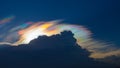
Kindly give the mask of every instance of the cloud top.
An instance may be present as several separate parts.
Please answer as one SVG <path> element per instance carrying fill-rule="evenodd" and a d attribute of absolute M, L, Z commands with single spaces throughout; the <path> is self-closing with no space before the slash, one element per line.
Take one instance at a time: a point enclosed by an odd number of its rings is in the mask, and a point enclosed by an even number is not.
<path fill-rule="evenodd" d="M 9 30 L 5 32 L 2 32 L 0 36 L 1 42 L 0 44 L 10 44 L 14 46 L 17 46 L 21 44 L 27 44 L 32 40 L 38 38 L 40 36 L 47 35 L 45 36 L 50 36 L 54 35 L 59 34 L 62 32 L 67 30 L 72 32 L 74 34 L 74 38 L 78 41 L 75 42 L 80 45 L 82 48 L 87 49 L 90 53 L 91 51 L 91 53 L 90 57 L 95 58 L 103 58 L 114 55 L 117 56 L 119 56 L 120 54 L 120 49 L 116 47 L 112 44 L 108 44 L 107 42 L 102 41 L 102 42 L 96 39 L 92 38 L 92 33 L 93 35 L 92 31 L 91 31 L 87 28 L 81 25 L 70 24 L 62 23 L 62 22 L 58 20 L 53 20 L 55 21 L 44 21 L 32 22 L 30 21 L 17 26 L 15 25 L 14 27 L 8 28 Z M 10 20 L 14 17 L 10 18 L 6 18 L 9 20 Z M 3 28 L 5 28 L 4 26 Z"/>

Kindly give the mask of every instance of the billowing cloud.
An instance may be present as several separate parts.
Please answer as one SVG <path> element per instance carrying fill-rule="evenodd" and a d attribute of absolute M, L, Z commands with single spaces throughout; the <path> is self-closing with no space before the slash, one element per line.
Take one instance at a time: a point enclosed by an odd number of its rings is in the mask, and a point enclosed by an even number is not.
<path fill-rule="evenodd" d="M 116 56 L 120 55 L 120 49 L 115 47 L 114 45 L 106 43 L 107 42 L 102 42 L 93 38 L 92 39 L 92 34 L 93 34 L 89 29 L 85 27 L 80 25 L 68 24 L 61 23 L 60 21 L 54 20 L 56 21 L 51 21 L 43 22 L 45 21 L 39 22 L 29 22 L 22 24 L 18 26 L 12 27 L 14 28 L 9 29 L 8 34 L 4 36 L 5 38 L 6 39 L 2 40 L 1 44 L 3 44 L 3 42 L 11 43 L 12 45 L 27 44 L 32 40 L 36 38 L 38 38 L 38 36 L 40 36 L 45 35 L 50 36 L 54 35 L 59 34 L 62 32 L 67 30 L 72 32 L 74 34 L 74 38 L 78 41 L 75 43 L 78 43 L 81 47 L 86 49 L 91 52 L 91 53 L 90 57 L 95 58 L 102 58 L 114 55 Z"/>
<path fill-rule="evenodd" d="M 32 40 L 36 38 L 41 35 L 45 35 L 49 36 L 53 35 L 58 34 L 63 31 L 67 30 L 70 31 L 76 35 L 74 36 L 77 40 L 78 43 L 81 43 L 86 41 L 90 38 L 91 32 L 86 28 L 82 26 L 77 25 L 65 24 L 59 24 L 58 21 L 51 21 L 49 22 L 40 22 L 33 24 L 30 26 L 24 29 L 18 31 L 19 36 L 20 34 L 20 39 L 15 43 L 18 44 L 26 44 L 30 42 Z"/>
<path fill-rule="evenodd" d="M 82 49 L 77 43 L 76 45 L 76 40 L 73 36 L 74 34 L 70 31 L 63 31 L 65 32 L 61 32 L 61 34 L 54 35 L 49 37 L 47 36 L 40 36 L 36 39 L 32 40 L 29 44 L 22 44 L 18 46 L 14 46 L 4 45 L 0 47 L 0 56 L 0 67 L 6 68 L 10 67 L 11 68 L 35 68 L 33 67 L 42 68 L 74 68 L 106 68 L 113 68 L 118 66 L 114 65 L 113 65 L 98 61 L 96 61 L 93 59 L 89 57 L 88 57 L 90 53 L 85 49 Z"/>

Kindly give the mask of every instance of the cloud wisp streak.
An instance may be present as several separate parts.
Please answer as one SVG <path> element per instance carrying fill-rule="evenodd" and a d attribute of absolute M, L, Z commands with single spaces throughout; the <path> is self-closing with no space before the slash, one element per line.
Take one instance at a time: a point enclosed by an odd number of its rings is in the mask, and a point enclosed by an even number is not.
<path fill-rule="evenodd" d="M 12 16 L 10 16 L 5 18 L 4 18 L 0 20 L 0 25 L 3 24 L 7 23 L 14 19 L 16 17 Z"/>

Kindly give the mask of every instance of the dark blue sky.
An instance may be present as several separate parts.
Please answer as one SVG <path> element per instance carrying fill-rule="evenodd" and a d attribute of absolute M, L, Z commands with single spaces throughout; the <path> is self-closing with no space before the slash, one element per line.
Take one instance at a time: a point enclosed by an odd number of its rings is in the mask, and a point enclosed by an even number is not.
<path fill-rule="evenodd" d="M 120 37 L 120 4 L 119 0 L 25 0 L 27 1 L 23 0 L 3 0 L 3 1 L 1 0 L 0 3 L 0 18 L 7 17 L 5 16 L 11 15 L 15 15 L 16 17 L 16 22 L 23 21 L 30 21 L 47 20 L 52 20 L 61 19 L 65 20 L 65 22 L 76 24 L 80 24 L 85 26 L 89 28 L 94 33 L 94 37 L 102 40 L 111 41 L 114 43 L 119 44 L 120 40 L 119 41 Z"/>

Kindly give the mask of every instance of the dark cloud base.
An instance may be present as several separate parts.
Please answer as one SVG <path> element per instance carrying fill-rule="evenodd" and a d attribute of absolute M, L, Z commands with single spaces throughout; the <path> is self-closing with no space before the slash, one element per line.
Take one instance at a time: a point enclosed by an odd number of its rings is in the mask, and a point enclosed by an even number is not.
<path fill-rule="evenodd" d="M 85 49 L 81 49 L 81 47 L 76 44 L 76 40 L 73 38 L 73 34 L 71 32 L 67 31 L 65 31 L 60 34 L 49 37 L 45 36 L 41 36 L 38 38 L 32 41 L 28 44 L 25 44 L 17 46 L 12 46 L 6 45 L 0 46 L 0 68 L 115 68 L 114 65 L 110 65 L 106 63 L 102 62 L 95 61 L 94 59 L 87 57 L 91 54 L 86 50 Z"/>

